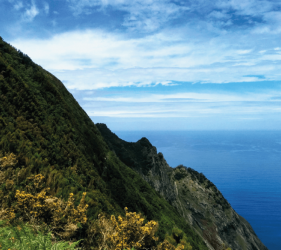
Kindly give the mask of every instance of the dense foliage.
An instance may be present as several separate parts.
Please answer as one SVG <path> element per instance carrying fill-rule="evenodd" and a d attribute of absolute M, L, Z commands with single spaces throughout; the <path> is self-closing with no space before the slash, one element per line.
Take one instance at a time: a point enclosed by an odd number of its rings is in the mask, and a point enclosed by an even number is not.
<path fill-rule="evenodd" d="M 0 167 L 0 200 L 2 209 L 9 209 L 15 207 L 16 200 L 23 191 L 28 192 L 27 187 L 33 181 L 28 178 L 41 174 L 44 178 L 44 188 L 48 188 L 48 195 L 66 201 L 72 192 L 76 207 L 82 198 L 84 192 L 88 192 L 85 201 L 89 206 L 87 212 L 89 220 L 76 231 L 75 238 L 80 239 L 85 237 L 90 223 L 102 212 L 115 215 L 124 215 L 123 207 L 128 207 L 129 211 L 135 211 L 146 216 L 146 220 L 153 220 L 158 222 L 159 226 L 157 233 L 159 240 L 163 241 L 167 232 L 171 233 L 173 227 L 176 226 L 185 232 L 193 249 L 207 249 L 203 241 L 184 221 L 172 206 L 168 203 L 132 170 L 122 163 L 116 155 L 109 149 L 95 125 L 59 80 L 54 76 L 37 65 L 26 55 L 6 43 L 0 37 L 0 148 L 1 156 L 6 157 L 12 152 L 16 157 L 15 164 Z M 87 242 L 83 241 L 86 247 Z"/>

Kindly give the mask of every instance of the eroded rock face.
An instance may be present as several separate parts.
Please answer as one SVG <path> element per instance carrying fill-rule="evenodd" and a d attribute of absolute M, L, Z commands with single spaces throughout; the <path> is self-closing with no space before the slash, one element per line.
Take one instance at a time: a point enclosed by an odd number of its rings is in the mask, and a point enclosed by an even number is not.
<path fill-rule="evenodd" d="M 96 124 L 108 145 L 125 164 L 133 169 L 157 191 L 171 204 L 176 208 L 179 213 L 202 237 L 210 249 L 218 250 L 222 249 L 224 244 L 234 250 L 265 250 L 267 249 L 259 239 L 248 222 L 234 211 L 230 205 L 213 183 L 208 180 L 204 175 L 190 168 L 187 168 L 181 165 L 175 168 L 169 166 L 164 158 L 162 153 L 158 153 L 155 147 L 144 137 L 135 143 L 130 143 L 120 139 L 107 128 L 105 124 Z"/>

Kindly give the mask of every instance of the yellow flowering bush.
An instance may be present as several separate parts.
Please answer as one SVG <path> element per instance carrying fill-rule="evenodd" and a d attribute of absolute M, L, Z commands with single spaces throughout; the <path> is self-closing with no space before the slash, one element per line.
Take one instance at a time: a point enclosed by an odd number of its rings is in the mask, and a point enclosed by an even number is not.
<path fill-rule="evenodd" d="M 161 243 L 157 246 L 157 250 L 181 250 L 185 249 L 185 246 L 180 244 L 176 247 L 170 243 L 166 240 L 163 240 L 165 241 Z M 193 247 L 189 248 L 187 248 L 191 250 L 192 248 Z"/>
<path fill-rule="evenodd" d="M 131 249 L 131 248 L 140 249 L 156 245 L 157 237 L 154 236 L 158 228 L 158 223 L 154 221 L 150 221 L 144 224 L 145 219 L 141 215 L 134 212 L 128 212 L 128 208 L 125 208 L 125 217 L 119 216 L 117 218 L 113 215 L 109 218 L 103 215 L 100 215 L 95 225 L 94 233 L 99 234 L 99 240 L 98 249 L 116 250 Z"/>
<path fill-rule="evenodd" d="M 30 221 L 34 220 L 41 221 L 45 222 L 49 227 L 53 231 L 65 238 L 71 237 L 75 232 L 78 228 L 78 223 L 84 224 L 87 222 L 87 218 L 86 214 L 88 206 L 85 202 L 86 191 L 83 194 L 79 204 L 76 209 L 74 203 L 73 193 L 70 193 L 69 197 L 67 202 L 64 201 L 56 197 L 46 195 L 50 188 L 46 188 L 37 193 L 33 194 L 18 190 L 17 189 L 15 197 L 17 200 L 16 210 L 21 212 L 24 219 Z M 44 178 L 45 177 L 40 174 L 34 176 L 29 178 L 33 183 L 34 187 L 29 189 L 35 190 L 39 189 Z"/>
<path fill-rule="evenodd" d="M 112 215 L 111 217 L 111 221 L 113 225 L 115 232 L 110 236 L 110 240 L 114 245 L 116 250 L 123 250 L 124 248 L 128 249 L 133 247 L 137 249 L 143 246 L 148 245 L 152 245 L 153 241 L 155 241 L 158 239 L 154 235 L 158 228 L 158 223 L 154 221 L 150 221 L 144 224 L 144 219 L 141 215 L 134 212 L 128 212 L 128 208 L 125 208 L 126 218 L 122 218 L 120 215 L 116 220 L 116 217 Z"/>
<path fill-rule="evenodd" d="M 188 244 L 185 246 L 184 244 L 180 244 L 176 247 L 172 244 L 166 240 L 157 246 L 157 242 L 158 238 L 154 236 L 158 228 L 158 223 L 152 220 L 144 223 L 145 219 L 140 214 L 133 212 L 128 212 L 128 208 L 125 208 L 125 217 L 119 216 L 117 217 L 113 215 L 109 218 L 104 215 L 99 215 L 99 217 L 95 224 L 95 227 L 90 228 L 87 234 L 91 234 L 95 239 L 97 244 L 97 249 L 102 250 L 106 249 L 109 250 L 138 249 L 171 250 L 181 250 L 186 249 L 190 250 L 193 248 Z"/>
<path fill-rule="evenodd" d="M 27 178 L 29 184 L 25 186 L 25 190 L 16 190 L 15 183 L 18 183 L 18 178 L 25 170 L 16 171 L 15 168 L 17 161 L 16 157 L 12 152 L 3 157 L 0 157 L 0 185 L 4 184 L 5 188 L 4 191 L 0 190 L 0 198 L 2 201 L 0 204 L 0 219 L 8 222 L 14 219 L 17 212 L 22 220 L 31 222 L 31 224 L 44 225 L 49 229 L 63 238 L 68 238 L 73 236 L 79 225 L 87 223 L 87 218 L 86 214 L 88 206 L 85 201 L 86 191 L 82 196 L 80 203 L 77 207 L 74 204 L 74 194 L 70 193 L 68 200 L 64 201 L 51 195 L 47 195 L 49 188 L 44 188 L 45 184 L 45 178 L 41 173 Z M 12 207 L 8 206 L 14 201 L 11 195 L 14 191 L 15 193 L 16 204 Z"/>

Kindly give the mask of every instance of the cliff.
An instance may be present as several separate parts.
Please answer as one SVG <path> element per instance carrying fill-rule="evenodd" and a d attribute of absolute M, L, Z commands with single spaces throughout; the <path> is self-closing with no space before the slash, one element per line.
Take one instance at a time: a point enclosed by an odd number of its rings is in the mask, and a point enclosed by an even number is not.
<path fill-rule="evenodd" d="M 214 184 L 207 179 L 204 175 L 190 168 L 187 168 L 181 165 L 175 168 L 169 166 L 164 158 L 162 153 L 158 153 L 155 147 L 144 137 L 135 143 L 129 143 L 119 138 L 107 128 L 106 124 L 96 124 L 103 137 L 111 150 L 115 152 L 119 159 L 135 171 L 175 208 L 184 219 L 188 223 L 201 235 L 209 249 L 216 250 L 222 249 L 223 243 L 235 250 L 265 250 L 267 249 L 258 238 L 251 226 L 247 221 L 236 213 Z"/>

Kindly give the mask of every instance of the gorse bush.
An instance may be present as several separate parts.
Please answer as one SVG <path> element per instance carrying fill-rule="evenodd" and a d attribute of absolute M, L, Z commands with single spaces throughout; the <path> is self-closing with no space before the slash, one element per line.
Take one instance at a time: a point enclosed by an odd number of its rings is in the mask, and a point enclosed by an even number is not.
<path fill-rule="evenodd" d="M 158 227 L 158 223 L 154 221 L 150 221 L 144 224 L 145 219 L 140 214 L 129 212 L 127 208 L 125 208 L 125 217 L 119 216 L 116 218 L 113 214 L 109 219 L 104 215 L 99 215 L 98 219 L 94 225 L 89 229 L 91 234 L 96 238 L 98 238 L 99 249 L 110 249 L 121 250 L 125 248 L 128 249 L 134 248 L 135 249 L 144 249 L 149 247 L 156 246 L 157 237 L 155 237 L 155 233 Z"/>
<path fill-rule="evenodd" d="M 12 221 L 17 213 L 22 220 L 37 224 L 41 224 L 41 223 L 51 231 L 64 239 L 67 239 L 73 236 L 80 225 L 87 223 L 87 218 L 86 214 L 88 206 L 85 201 L 86 192 L 84 192 L 77 208 L 74 203 L 73 193 L 70 193 L 68 200 L 66 202 L 58 198 L 51 195 L 46 195 L 50 188 L 44 188 L 44 177 L 41 173 L 27 178 L 29 183 L 25 188 L 28 191 L 21 191 L 17 189 L 15 195 L 15 205 L 11 208 L 7 208 L 5 203 L 1 203 L 2 207 L 1 214 L 3 219 Z M 6 181 L 6 187 L 8 183 L 14 183 L 13 179 L 17 176 L 5 176 L 4 169 L 12 166 L 16 163 L 15 156 L 16 155 L 10 154 L 0 159 L 1 168 L 0 177 L 2 174 L 2 181 Z"/>
<path fill-rule="evenodd" d="M 115 232 L 110 236 L 110 240 L 114 245 L 116 250 L 121 250 L 124 248 L 129 248 L 133 247 L 137 249 L 141 248 L 141 247 L 145 248 L 154 244 L 157 239 L 154 235 L 158 227 L 158 223 L 152 220 L 144 224 L 144 218 L 140 214 L 129 212 L 127 208 L 125 208 L 126 215 L 123 219 L 120 215 L 116 220 L 116 217 L 112 215 L 110 219 Z"/>
<path fill-rule="evenodd" d="M 17 204 L 15 207 L 16 211 L 21 211 L 23 218 L 29 220 L 36 219 L 45 223 L 49 226 L 50 229 L 60 235 L 61 237 L 66 238 L 73 236 L 78 227 L 79 224 L 85 224 L 87 221 L 86 213 L 88 205 L 85 202 L 86 191 L 84 192 L 81 200 L 79 205 L 75 208 L 74 204 L 73 193 L 70 193 L 68 201 L 66 202 L 56 197 L 52 196 L 47 196 L 46 193 L 49 189 L 44 189 L 38 193 L 33 194 L 22 191 L 17 190 L 15 197 L 17 200 Z M 34 181 L 34 185 L 38 185 L 40 181 L 45 177 L 40 174 L 33 177 L 28 178 Z"/>
<path fill-rule="evenodd" d="M 177 248 L 166 240 L 162 243 L 157 243 L 158 239 L 155 235 L 158 228 L 158 223 L 152 220 L 145 223 L 145 218 L 140 214 L 133 212 L 128 212 L 128 208 L 125 208 L 125 217 L 119 216 L 116 218 L 113 214 L 111 217 L 107 217 L 104 215 L 99 215 L 98 219 L 89 230 L 90 235 L 95 238 L 97 246 L 99 250 L 114 250 L 133 249 L 138 250 L 144 249 L 171 250 L 192 249 L 192 247 L 188 248 L 181 244 L 176 244 Z"/>

